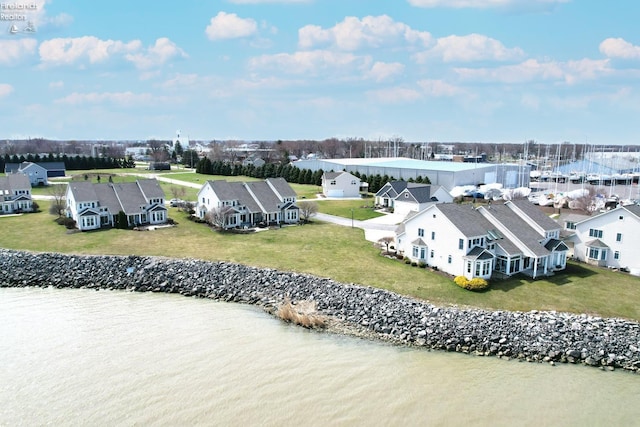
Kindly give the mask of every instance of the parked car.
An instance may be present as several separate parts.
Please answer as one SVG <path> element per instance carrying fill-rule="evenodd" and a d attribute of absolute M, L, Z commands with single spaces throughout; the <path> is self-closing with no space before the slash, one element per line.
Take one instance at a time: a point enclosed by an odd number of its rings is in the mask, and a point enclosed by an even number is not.
<path fill-rule="evenodd" d="M 176 199 L 174 198 L 169 201 L 170 206 L 173 207 L 180 207 L 185 202 L 180 199 Z"/>

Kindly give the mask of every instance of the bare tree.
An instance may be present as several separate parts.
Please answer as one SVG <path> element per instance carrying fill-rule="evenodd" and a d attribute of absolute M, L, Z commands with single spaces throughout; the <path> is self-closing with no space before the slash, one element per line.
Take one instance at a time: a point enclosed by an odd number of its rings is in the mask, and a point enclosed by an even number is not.
<path fill-rule="evenodd" d="M 48 187 L 48 192 L 52 199 L 53 200 L 49 209 L 50 214 L 60 217 L 64 214 L 66 207 L 66 199 L 67 185 L 59 184 L 53 184 Z"/>
<path fill-rule="evenodd" d="M 378 240 L 378 244 L 379 243 L 386 246 L 385 254 L 389 254 L 389 248 L 390 244 L 394 242 L 394 237 L 390 236 L 386 236 Z"/>
<path fill-rule="evenodd" d="M 318 205 L 316 202 L 308 201 L 302 201 L 297 204 L 300 210 L 300 216 L 304 223 L 309 222 L 309 219 L 317 214 L 318 210 Z"/>
<path fill-rule="evenodd" d="M 173 186 L 169 189 L 174 199 L 182 199 L 184 198 L 186 194 L 186 190 L 184 187 L 180 186 Z"/>
<path fill-rule="evenodd" d="M 229 218 L 230 218 L 234 211 L 231 207 L 227 206 L 222 206 L 224 207 L 215 208 L 208 212 L 205 216 L 205 220 L 210 224 L 218 228 L 223 229 L 227 228 Z"/>

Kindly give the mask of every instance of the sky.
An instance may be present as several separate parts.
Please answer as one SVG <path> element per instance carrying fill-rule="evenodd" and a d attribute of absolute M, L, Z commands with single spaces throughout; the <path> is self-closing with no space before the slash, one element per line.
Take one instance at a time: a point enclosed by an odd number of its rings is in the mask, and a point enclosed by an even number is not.
<path fill-rule="evenodd" d="M 640 145 L 640 1 L 634 0 L 607 2 L 600 0 L 186 0 L 179 2 L 100 0 L 0 0 L 0 139 L 34 138 L 94 140 L 120 140 L 173 139 L 178 131 L 189 139 L 258 141 L 339 138 L 455 142 L 516 143 L 532 140 L 547 144 L 556 143 Z"/>

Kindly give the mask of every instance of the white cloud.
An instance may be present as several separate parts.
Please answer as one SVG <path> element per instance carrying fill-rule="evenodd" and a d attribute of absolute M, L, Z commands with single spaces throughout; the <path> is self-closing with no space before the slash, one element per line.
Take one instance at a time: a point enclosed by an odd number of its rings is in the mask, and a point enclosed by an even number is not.
<path fill-rule="evenodd" d="M 459 95 L 465 93 L 465 92 L 462 88 L 452 85 L 441 80 L 437 80 L 425 79 L 417 82 L 418 86 L 422 89 L 425 94 L 431 97 L 451 97 Z"/>
<path fill-rule="evenodd" d="M 77 38 L 57 38 L 45 41 L 40 44 L 39 51 L 41 61 L 44 66 L 48 66 L 71 65 L 88 60 L 92 64 L 104 62 L 114 55 L 134 52 L 140 49 L 141 43 L 138 39 L 127 43 L 121 41 L 107 40 L 102 40 L 92 36 L 85 36 Z"/>
<path fill-rule="evenodd" d="M 316 74 L 320 71 L 347 69 L 351 70 L 356 69 L 365 69 L 371 62 L 371 58 L 359 56 L 347 53 L 334 52 L 325 50 L 317 50 L 313 51 L 302 51 L 291 54 L 284 53 L 272 55 L 263 55 L 251 59 L 249 63 L 250 67 L 255 69 L 264 68 L 275 68 L 287 73 L 294 74 Z"/>
<path fill-rule="evenodd" d="M 34 39 L 26 38 L 22 39 L 4 40 L 0 39 L 0 65 L 12 65 L 19 62 L 23 59 L 34 54 L 37 46 L 37 41 Z"/>
<path fill-rule="evenodd" d="M 13 88 L 11 85 L 7 84 L 0 84 L 0 98 L 6 97 L 7 96 L 12 93 L 14 89 Z"/>
<path fill-rule="evenodd" d="M 600 43 L 599 49 L 601 53 L 610 58 L 629 59 L 640 59 L 640 46 L 636 46 L 628 42 L 621 38 L 609 38 Z"/>
<path fill-rule="evenodd" d="M 390 88 L 365 92 L 368 98 L 373 101 L 385 104 L 398 104 L 410 102 L 413 102 L 422 98 L 422 94 L 416 90 L 403 87 L 396 87 Z"/>
<path fill-rule="evenodd" d="M 407 43 L 427 46 L 431 41 L 431 35 L 427 32 L 422 32 L 411 29 L 408 25 L 395 21 L 387 15 L 367 16 L 361 19 L 354 17 L 347 17 L 341 22 L 326 30 L 314 25 L 307 25 L 299 30 L 299 47 L 303 49 L 311 49 L 320 46 L 330 46 L 341 50 L 352 51 L 364 48 L 379 48 L 385 46 L 394 46 Z"/>
<path fill-rule="evenodd" d="M 155 105 L 159 102 L 166 102 L 167 98 L 158 97 L 148 93 L 144 93 L 138 94 L 127 91 L 128 92 L 105 92 L 99 93 L 95 92 L 87 93 L 79 93 L 75 92 L 63 98 L 54 101 L 59 104 L 74 105 L 97 104 L 111 104 L 123 107 L 131 107 L 138 106 Z"/>
<path fill-rule="evenodd" d="M 406 67 L 400 63 L 391 63 L 377 62 L 373 64 L 373 65 L 368 73 L 367 72 L 368 77 L 378 82 L 382 82 L 402 73 Z"/>
<path fill-rule="evenodd" d="M 407 0 L 413 6 L 427 8 L 445 7 L 452 8 L 482 8 L 480 9 L 493 8 L 520 7 L 524 6 L 535 7 L 549 7 L 561 3 L 565 3 L 571 0 Z"/>
<path fill-rule="evenodd" d="M 186 58 L 187 54 L 168 38 L 158 38 L 153 46 L 148 47 L 145 53 L 126 54 L 125 58 L 134 63 L 137 68 L 142 69 L 147 69 L 159 66 L 176 57 Z"/>
<path fill-rule="evenodd" d="M 570 84 L 585 80 L 590 80 L 612 72 L 609 66 L 609 60 L 597 60 L 585 59 L 577 61 L 559 62 L 552 61 L 546 62 L 540 62 L 534 59 L 529 59 L 519 64 L 493 68 L 455 68 L 454 72 L 464 79 L 468 80 L 497 82 L 510 84 L 537 81 L 563 81 Z"/>
<path fill-rule="evenodd" d="M 64 87 L 64 82 L 62 81 L 56 81 L 54 82 L 50 82 L 49 84 L 49 88 L 52 89 L 60 89 Z"/>
<path fill-rule="evenodd" d="M 503 61 L 523 58 L 524 52 L 519 48 L 507 48 L 499 41 L 480 34 L 469 34 L 471 35 L 461 36 L 454 35 L 437 39 L 435 47 L 426 51 L 416 54 L 413 58 L 419 63 L 424 63 L 431 57 L 441 58 L 445 62 L 466 62 L 490 60 L 497 61 Z"/>
<path fill-rule="evenodd" d="M 248 18 L 240 18 L 234 13 L 228 13 L 220 11 L 215 17 L 211 18 L 210 23 L 206 28 L 205 32 L 210 40 L 220 40 L 247 37 L 257 33 L 258 26 L 255 20 Z"/>
<path fill-rule="evenodd" d="M 51 0 L 34 0 L 25 3 L 34 4 L 36 9 L 28 11 L 28 20 L 35 25 L 36 31 L 41 32 L 50 29 L 56 29 L 65 27 L 69 25 L 73 22 L 73 16 L 64 13 L 54 16 L 48 16 L 46 8 L 46 4 L 51 2 Z"/>

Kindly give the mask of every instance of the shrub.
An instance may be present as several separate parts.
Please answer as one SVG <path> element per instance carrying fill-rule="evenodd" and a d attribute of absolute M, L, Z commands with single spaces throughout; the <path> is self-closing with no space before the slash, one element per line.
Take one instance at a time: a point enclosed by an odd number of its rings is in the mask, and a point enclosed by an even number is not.
<path fill-rule="evenodd" d="M 404 263 L 408 265 L 412 264 L 411 263 L 411 260 L 407 257 L 404 257 Z"/>
<path fill-rule="evenodd" d="M 418 263 L 414 261 L 412 263 L 411 261 L 411 266 L 416 267 L 418 266 Z"/>
<path fill-rule="evenodd" d="M 470 280 L 463 276 L 458 276 L 454 278 L 454 282 L 459 286 L 465 289 L 473 291 L 477 291 L 486 289 L 490 285 L 485 279 L 479 278 L 474 278 Z"/>
<path fill-rule="evenodd" d="M 305 300 L 299 301 L 294 304 L 289 297 L 285 297 L 284 301 L 277 309 L 276 316 L 285 321 L 289 322 L 308 328 L 320 329 L 325 327 L 327 319 L 317 311 L 317 302 Z"/>
<path fill-rule="evenodd" d="M 426 268 L 427 266 L 428 265 L 424 262 L 422 261 L 418 263 L 419 268 Z"/>

